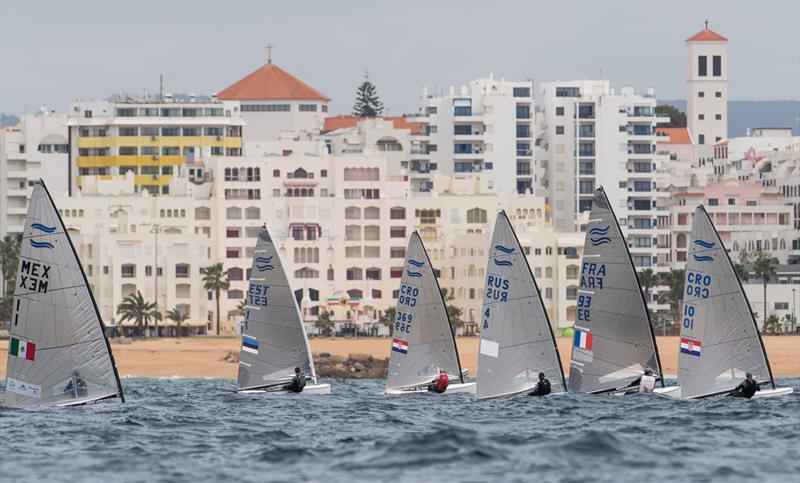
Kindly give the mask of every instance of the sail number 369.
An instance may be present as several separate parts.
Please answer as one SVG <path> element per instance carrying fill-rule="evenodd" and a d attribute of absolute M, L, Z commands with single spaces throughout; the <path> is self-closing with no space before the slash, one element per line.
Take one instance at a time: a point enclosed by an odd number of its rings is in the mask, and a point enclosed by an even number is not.
<path fill-rule="evenodd" d="M 397 312 L 396 317 L 395 328 L 395 332 L 410 333 L 411 329 L 411 324 L 413 320 L 413 315 L 408 313 L 402 312 Z"/>

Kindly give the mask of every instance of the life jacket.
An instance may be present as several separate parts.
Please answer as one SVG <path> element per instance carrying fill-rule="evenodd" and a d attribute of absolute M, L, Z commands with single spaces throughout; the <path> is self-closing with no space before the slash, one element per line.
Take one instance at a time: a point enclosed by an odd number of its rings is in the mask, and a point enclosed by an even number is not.
<path fill-rule="evenodd" d="M 437 391 L 441 393 L 445 392 L 449 384 L 449 377 L 445 374 L 440 374 L 439 378 L 437 382 Z"/>

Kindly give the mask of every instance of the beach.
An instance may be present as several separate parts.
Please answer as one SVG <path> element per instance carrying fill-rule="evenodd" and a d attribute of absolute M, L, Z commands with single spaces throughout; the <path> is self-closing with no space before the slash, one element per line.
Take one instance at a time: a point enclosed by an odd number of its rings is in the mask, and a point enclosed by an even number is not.
<path fill-rule="evenodd" d="M 112 342 L 112 349 L 121 377 L 205 377 L 235 379 L 239 364 L 224 361 L 230 353 L 238 353 L 241 344 L 239 339 L 234 337 L 193 337 L 180 339 L 170 338 L 131 340 L 126 343 Z M 366 354 L 378 358 L 389 357 L 391 338 L 311 338 L 312 351 L 316 354 L 327 353 L 346 357 L 351 354 Z M 800 336 L 763 336 L 764 342 L 774 376 L 800 376 Z M 657 337 L 660 356 L 665 374 L 672 375 L 677 374 L 678 337 Z M 479 338 L 457 338 L 458 350 L 463 367 L 468 368 L 471 374 L 476 376 Z M 568 372 L 572 338 L 559 337 L 558 342 L 559 350 L 565 372 Z M 4 340 L 0 342 L 0 377 L 5 377 L 8 341 Z"/>

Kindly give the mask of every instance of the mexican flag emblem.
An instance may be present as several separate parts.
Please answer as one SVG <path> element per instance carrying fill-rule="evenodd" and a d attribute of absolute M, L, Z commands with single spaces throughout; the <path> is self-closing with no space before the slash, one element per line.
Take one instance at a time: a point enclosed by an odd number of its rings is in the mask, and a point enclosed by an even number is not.
<path fill-rule="evenodd" d="M 34 343 L 18 339 L 19 338 L 12 337 L 10 341 L 10 355 L 33 361 L 35 360 L 35 352 L 36 346 Z"/>

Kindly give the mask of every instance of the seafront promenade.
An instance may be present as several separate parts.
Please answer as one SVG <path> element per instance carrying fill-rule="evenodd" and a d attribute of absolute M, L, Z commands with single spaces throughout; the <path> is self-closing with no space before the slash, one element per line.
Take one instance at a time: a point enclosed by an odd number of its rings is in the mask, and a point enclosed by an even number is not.
<path fill-rule="evenodd" d="M 134 340 L 123 344 L 112 342 L 112 348 L 121 376 L 177 377 L 193 377 L 236 378 L 238 364 L 224 360 L 231 354 L 239 354 L 240 339 L 232 337 L 194 337 L 177 339 L 171 338 Z M 314 354 L 326 353 L 346 357 L 350 354 L 367 354 L 379 359 L 388 357 L 391 343 L 389 338 L 315 338 L 310 340 Z M 800 336 L 765 336 L 764 341 L 774 376 L 800 376 Z M 659 350 L 665 374 L 672 375 L 677 374 L 678 337 L 657 337 Z M 469 369 L 471 375 L 477 375 L 478 338 L 457 338 L 459 353 L 463 366 Z M 568 372 L 572 338 L 559 337 L 558 344 L 563 366 Z M 8 341 L 4 340 L 0 342 L 0 377 L 5 377 Z"/>

